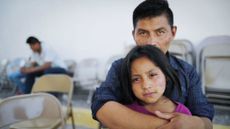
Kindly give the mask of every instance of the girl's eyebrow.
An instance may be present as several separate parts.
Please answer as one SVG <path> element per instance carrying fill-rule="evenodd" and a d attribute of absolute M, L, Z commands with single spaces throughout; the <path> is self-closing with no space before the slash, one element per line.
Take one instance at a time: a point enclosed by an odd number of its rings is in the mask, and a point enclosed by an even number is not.
<path fill-rule="evenodd" d="M 155 68 L 151 69 L 145 73 L 156 72 L 158 71 L 156 70 L 158 69 Z"/>
<path fill-rule="evenodd" d="M 139 77 L 141 75 L 137 74 L 131 74 L 131 77 Z"/>

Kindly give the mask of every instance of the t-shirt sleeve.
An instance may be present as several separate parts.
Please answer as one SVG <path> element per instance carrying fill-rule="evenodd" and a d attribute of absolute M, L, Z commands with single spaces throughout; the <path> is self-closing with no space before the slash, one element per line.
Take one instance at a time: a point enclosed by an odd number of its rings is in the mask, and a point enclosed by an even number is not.
<path fill-rule="evenodd" d="M 182 114 L 192 115 L 192 114 L 188 108 L 184 105 L 180 103 L 176 103 L 178 104 L 176 108 L 175 112 L 184 113 Z"/>

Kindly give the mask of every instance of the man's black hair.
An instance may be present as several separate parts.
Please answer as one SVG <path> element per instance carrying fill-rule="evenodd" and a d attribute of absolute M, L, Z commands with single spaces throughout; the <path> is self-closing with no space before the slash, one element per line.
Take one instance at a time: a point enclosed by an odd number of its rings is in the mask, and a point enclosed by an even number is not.
<path fill-rule="evenodd" d="M 27 44 L 32 45 L 30 44 L 40 43 L 40 42 L 36 37 L 32 36 L 30 36 L 26 41 Z"/>
<path fill-rule="evenodd" d="M 138 21 L 138 20 L 146 18 L 150 18 L 159 16 L 164 15 L 167 17 L 169 25 L 172 27 L 173 25 L 173 13 L 171 9 L 169 7 L 167 0 L 145 0 L 136 7 L 133 13 L 133 27 L 135 28 Z"/>

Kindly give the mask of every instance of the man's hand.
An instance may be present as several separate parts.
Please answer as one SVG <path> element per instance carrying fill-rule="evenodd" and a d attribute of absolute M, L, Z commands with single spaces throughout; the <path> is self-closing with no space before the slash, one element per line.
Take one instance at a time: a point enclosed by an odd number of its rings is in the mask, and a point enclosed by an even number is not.
<path fill-rule="evenodd" d="M 170 113 L 163 113 L 159 111 L 155 111 L 154 114 L 160 118 L 168 120 L 172 119 L 175 115 L 176 114 Z"/>
<path fill-rule="evenodd" d="M 103 124 L 104 125 L 110 129 L 155 129 L 169 122 L 168 121 L 168 120 L 158 118 L 158 117 L 150 115 L 148 115 L 134 111 L 121 104 L 117 102 L 112 101 L 108 101 L 98 110 L 97 115 L 98 120 L 102 122 Z"/>
<path fill-rule="evenodd" d="M 34 68 L 32 67 L 27 67 L 29 68 L 23 67 L 19 70 L 23 73 L 26 74 L 34 72 Z"/>
<path fill-rule="evenodd" d="M 170 122 L 164 125 L 157 129 L 212 129 L 212 125 L 211 121 L 207 118 L 194 116 L 190 116 L 185 114 L 179 113 L 162 113 L 158 111 L 154 114 L 161 118 L 166 119 L 170 119 Z"/>
<path fill-rule="evenodd" d="M 22 73 L 27 74 L 40 71 L 43 71 L 49 68 L 50 68 L 52 63 L 50 62 L 46 62 L 46 63 L 40 66 L 32 67 L 23 67 L 20 69 Z"/>

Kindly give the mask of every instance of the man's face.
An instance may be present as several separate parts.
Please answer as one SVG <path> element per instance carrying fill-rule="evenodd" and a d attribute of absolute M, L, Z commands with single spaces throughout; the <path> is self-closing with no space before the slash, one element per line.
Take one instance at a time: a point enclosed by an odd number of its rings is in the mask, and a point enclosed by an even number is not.
<path fill-rule="evenodd" d="M 41 47 L 40 43 L 33 43 L 35 44 L 30 44 L 30 47 L 34 53 L 35 52 L 40 53 L 41 49 Z"/>
<path fill-rule="evenodd" d="M 149 17 L 138 20 L 135 28 L 133 32 L 133 36 L 135 41 L 137 45 L 153 45 L 159 48 L 165 53 L 168 51 L 170 43 L 174 38 L 176 33 L 176 28 L 175 26 L 173 27 L 170 26 L 167 19 L 165 15 L 160 15 L 162 16 L 152 17 L 149 18 Z"/>

